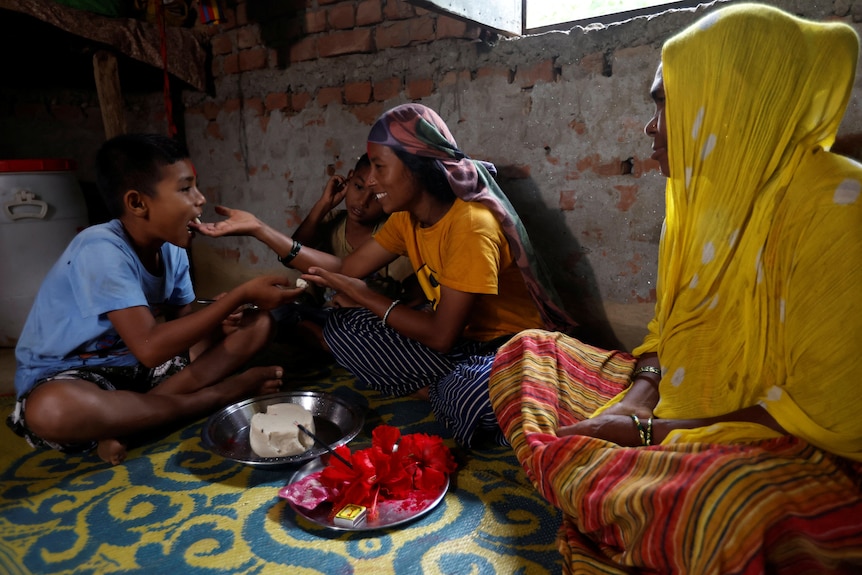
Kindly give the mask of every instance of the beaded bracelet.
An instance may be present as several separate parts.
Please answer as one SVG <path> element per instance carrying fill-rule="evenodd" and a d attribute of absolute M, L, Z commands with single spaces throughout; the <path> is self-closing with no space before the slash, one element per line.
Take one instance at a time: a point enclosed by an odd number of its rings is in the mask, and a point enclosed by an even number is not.
<path fill-rule="evenodd" d="M 300 250 L 304 246 L 298 241 L 293 239 L 293 243 L 290 251 L 287 256 L 283 257 L 278 257 L 278 261 L 284 265 L 285 267 L 289 267 L 289 263 L 297 256 Z"/>
<path fill-rule="evenodd" d="M 632 376 L 632 380 L 636 379 L 640 375 L 643 373 L 650 373 L 658 375 L 661 379 L 661 370 L 652 366 L 645 365 L 640 367 L 639 367 L 633 372 Z"/>
<path fill-rule="evenodd" d="M 392 302 L 384 314 L 382 320 L 383 325 L 386 326 L 388 317 L 394 308 L 401 303 L 401 299 L 397 299 L 392 301 Z"/>

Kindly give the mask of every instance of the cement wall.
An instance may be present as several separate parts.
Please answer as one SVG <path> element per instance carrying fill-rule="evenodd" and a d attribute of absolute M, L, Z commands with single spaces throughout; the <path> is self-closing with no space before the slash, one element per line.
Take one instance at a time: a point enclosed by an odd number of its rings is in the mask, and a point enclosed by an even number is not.
<path fill-rule="evenodd" d="M 648 93 L 663 41 L 710 9 L 675 11 L 606 27 L 507 39 L 454 19 L 411 6 L 400 0 L 311 0 L 307 2 L 238 2 L 229 12 L 231 21 L 211 29 L 213 88 L 209 93 L 183 92 L 183 128 L 208 202 L 207 217 L 216 203 L 246 209 L 287 233 L 295 228 L 318 197 L 330 173 L 345 173 L 364 149 L 368 129 L 380 112 L 403 102 L 418 101 L 440 112 L 466 154 L 496 163 L 501 185 L 521 214 L 539 252 L 545 257 L 566 306 L 580 320 L 595 327 L 595 343 L 630 347 L 639 341 L 652 309 L 664 185 L 642 128 L 654 112 Z M 25 92 L 5 90 L 0 130 L 28 130 L 23 142 L 0 142 L 0 156 L 38 149 L 81 158 L 84 177 L 98 142 L 96 120 L 40 121 L 19 113 L 28 98 Z M 197 239 L 192 252 L 199 293 L 209 295 L 260 273 L 284 270 L 263 245 L 245 238 Z M 767 2 L 811 19 L 841 19 L 860 28 L 862 2 L 775 0 Z M 127 111 L 131 128 L 164 130 L 159 94 L 130 96 Z M 862 115 L 855 96 L 842 128 L 846 148 L 856 155 Z M 75 109 L 92 110 L 92 98 Z"/>

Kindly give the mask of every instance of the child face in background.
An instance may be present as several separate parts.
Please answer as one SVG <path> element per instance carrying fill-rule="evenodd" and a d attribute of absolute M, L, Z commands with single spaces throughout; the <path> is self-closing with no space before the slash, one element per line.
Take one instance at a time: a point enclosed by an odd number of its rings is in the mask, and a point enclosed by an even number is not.
<path fill-rule="evenodd" d="M 345 199 L 345 204 L 349 218 L 358 223 L 369 226 L 377 224 L 384 215 L 383 208 L 370 189 L 366 185 L 366 179 L 370 172 L 370 166 L 363 166 L 352 173 L 346 182 L 347 189 Z"/>

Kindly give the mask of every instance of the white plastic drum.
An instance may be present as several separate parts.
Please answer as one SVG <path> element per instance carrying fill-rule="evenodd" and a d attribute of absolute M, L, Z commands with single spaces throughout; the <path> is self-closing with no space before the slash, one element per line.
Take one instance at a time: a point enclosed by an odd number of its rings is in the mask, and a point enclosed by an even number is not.
<path fill-rule="evenodd" d="M 27 160 L 0 160 L 0 347 L 12 347 L 16 344 L 37 291 L 48 271 L 74 236 L 88 225 L 89 220 L 86 202 L 75 174 L 76 165 L 73 160 L 57 159 L 31 159 Z"/>

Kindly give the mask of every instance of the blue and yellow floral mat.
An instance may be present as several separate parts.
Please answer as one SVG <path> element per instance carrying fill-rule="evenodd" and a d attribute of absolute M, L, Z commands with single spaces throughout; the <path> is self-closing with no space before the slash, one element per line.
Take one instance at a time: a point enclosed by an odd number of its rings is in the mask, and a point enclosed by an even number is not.
<path fill-rule="evenodd" d="M 353 389 L 353 378 L 339 367 L 327 365 L 292 375 L 290 388 L 327 391 L 367 406 L 365 428 L 349 446 L 369 444 L 371 430 L 382 422 L 399 427 L 404 434 L 419 432 L 442 435 L 461 463 L 442 502 L 430 512 L 414 520 L 384 531 L 334 531 L 321 527 L 296 514 L 278 492 L 297 470 L 256 468 L 226 460 L 205 450 L 199 438 L 205 418 L 130 451 L 126 463 L 111 468 L 95 455 L 67 456 L 51 451 L 34 451 L 4 425 L 0 425 L 0 574 L 68 574 L 151 573 L 192 575 L 285 573 L 290 575 L 333 574 L 557 575 L 562 569 L 555 541 L 561 514 L 536 493 L 508 447 L 461 452 L 429 413 L 427 403 L 415 400 L 382 398 L 375 392 Z M 0 400 L 3 418 L 10 411 L 14 398 L 5 395 Z"/>

